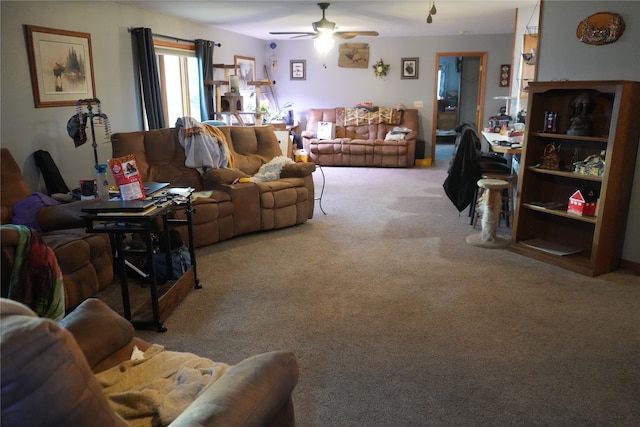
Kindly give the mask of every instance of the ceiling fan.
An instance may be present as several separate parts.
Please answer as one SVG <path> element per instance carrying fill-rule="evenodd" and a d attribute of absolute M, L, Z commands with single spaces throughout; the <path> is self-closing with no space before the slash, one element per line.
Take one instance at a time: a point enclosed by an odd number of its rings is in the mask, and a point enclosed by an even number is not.
<path fill-rule="evenodd" d="M 359 36 L 378 36 L 378 32 L 374 31 L 335 31 L 336 27 L 335 23 L 327 20 L 325 17 L 325 11 L 330 5 L 330 3 L 318 3 L 318 5 L 322 11 L 322 19 L 312 23 L 313 32 L 269 32 L 273 35 L 296 35 L 292 38 L 296 38 L 310 36 L 317 37 L 324 34 L 330 35 L 334 38 L 349 39 Z"/>

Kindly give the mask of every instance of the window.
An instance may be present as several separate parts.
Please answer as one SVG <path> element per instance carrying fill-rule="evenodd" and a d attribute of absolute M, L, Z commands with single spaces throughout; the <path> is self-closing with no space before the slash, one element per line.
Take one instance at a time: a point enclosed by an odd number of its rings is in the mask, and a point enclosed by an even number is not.
<path fill-rule="evenodd" d="M 158 62 L 165 119 L 168 126 L 173 126 L 179 117 L 190 116 L 200 121 L 206 120 L 209 118 L 202 118 L 200 111 L 200 99 L 198 65 L 195 55 L 195 47 L 191 45 L 155 40 L 154 45 Z"/>

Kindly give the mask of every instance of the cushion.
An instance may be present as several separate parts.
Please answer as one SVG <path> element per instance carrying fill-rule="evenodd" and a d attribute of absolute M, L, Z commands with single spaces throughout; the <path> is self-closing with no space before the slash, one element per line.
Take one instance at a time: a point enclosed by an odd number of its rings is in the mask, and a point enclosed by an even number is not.
<path fill-rule="evenodd" d="M 40 228 L 37 222 L 37 215 L 40 210 L 41 209 L 48 206 L 58 205 L 61 203 L 42 193 L 36 192 L 16 202 L 13 207 L 13 214 L 12 223 L 18 225 L 24 225 L 33 229 L 40 231 Z"/>
<path fill-rule="evenodd" d="M 94 367 L 111 355 L 114 350 L 126 346 L 133 338 L 135 333 L 132 324 L 113 310 L 101 300 L 94 298 L 89 298 L 84 301 L 59 323 L 73 335 L 90 366 Z M 108 329 L 108 333 L 96 334 L 95 330 Z"/>
<path fill-rule="evenodd" d="M 2 425 L 6 427 L 18 426 L 88 426 L 101 427 L 128 426 L 111 408 L 99 385 L 71 334 L 51 320 L 38 318 L 23 305 L 2 298 L 0 302 L 1 322 L 1 366 L 2 372 L 1 395 L 1 412 Z"/>
<path fill-rule="evenodd" d="M 388 132 L 385 137 L 385 141 L 397 141 L 404 140 L 406 134 L 402 133 L 396 133 Z"/>

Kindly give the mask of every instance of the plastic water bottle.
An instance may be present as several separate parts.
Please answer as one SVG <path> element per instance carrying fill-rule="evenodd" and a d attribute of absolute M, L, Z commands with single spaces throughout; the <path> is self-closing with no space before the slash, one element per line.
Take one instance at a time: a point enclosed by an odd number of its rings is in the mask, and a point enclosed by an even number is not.
<path fill-rule="evenodd" d="M 109 185 L 107 177 L 107 164 L 100 164 L 96 166 L 97 184 L 97 197 L 101 199 L 108 200 L 109 198 Z"/>

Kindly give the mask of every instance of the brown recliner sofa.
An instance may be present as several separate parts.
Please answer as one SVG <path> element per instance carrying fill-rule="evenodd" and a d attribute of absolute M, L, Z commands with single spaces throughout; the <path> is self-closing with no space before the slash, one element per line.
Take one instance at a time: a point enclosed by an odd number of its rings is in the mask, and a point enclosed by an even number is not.
<path fill-rule="evenodd" d="M 314 163 L 297 163 L 284 166 L 279 180 L 266 182 L 233 182 L 239 178 L 245 178 L 256 174 L 261 166 L 277 156 L 281 156 L 282 152 L 272 126 L 220 126 L 219 130 L 224 134 L 233 159 L 233 168 L 212 169 L 202 176 L 197 169 L 185 166 L 186 155 L 178 137 L 178 130 L 174 128 L 113 134 L 111 138 L 113 158 L 135 154 L 143 182 L 167 182 L 176 187 L 192 187 L 197 191 L 210 191 L 209 197 L 197 197 L 193 203 L 194 213 L 192 217 L 195 247 L 199 247 L 248 233 L 281 228 L 303 223 L 312 218 L 314 210 L 314 187 L 312 174 L 315 169 Z M 186 230 L 182 227 L 176 227 L 186 241 Z M 176 211 L 177 218 L 184 218 L 184 212 Z"/>
<path fill-rule="evenodd" d="M 295 425 L 294 408 L 291 395 L 297 383 L 299 374 L 297 362 L 293 352 L 275 351 L 246 358 L 235 365 L 219 367 L 209 370 L 212 360 L 203 360 L 192 354 L 168 351 L 136 338 L 131 324 L 98 299 L 92 298 L 86 300 L 58 324 L 48 319 L 38 318 L 24 305 L 5 299 L 0 299 L 1 356 L 2 380 L 1 390 L 2 426 L 72 426 L 112 427 L 134 425 L 152 425 L 152 421 L 165 420 L 173 427 L 247 427 L 272 426 L 289 427 Z M 200 393 L 190 392 L 199 383 L 190 380 L 198 367 L 214 376 L 226 369 L 215 381 L 207 383 Z M 129 361 L 135 346 L 145 354 L 145 360 Z M 170 392 L 181 398 L 172 400 Z M 110 405 L 106 395 L 114 396 Z M 195 369 L 176 370 L 184 366 Z"/>
<path fill-rule="evenodd" d="M 304 149 L 309 153 L 311 161 L 324 166 L 406 167 L 414 166 L 417 137 L 419 133 L 419 119 L 418 110 L 414 109 L 399 110 L 394 108 L 380 108 L 377 112 L 361 108 L 340 108 L 310 109 L 307 117 L 306 128 L 301 134 Z M 327 122 L 335 124 L 335 138 L 318 139 L 318 122 Z M 387 135 L 395 128 L 404 128 L 411 130 L 402 138 L 395 138 Z"/>
<path fill-rule="evenodd" d="M 85 202 L 71 203 L 44 207 L 38 211 L 36 219 L 44 241 L 54 252 L 63 275 L 65 299 L 65 310 L 68 312 L 85 300 L 107 287 L 113 280 L 113 262 L 110 242 L 107 235 L 89 233 L 85 232 L 81 209 Z M 1 224 L 12 224 L 13 208 L 16 203 L 33 193 L 26 182 L 19 166 L 8 148 L 2 148 L 0 152 L 1 164 L 1 190 L 0 194 L 1 208 Z M 6 290 L 18 240 L 18 231 L 8 227 L 0 227 L 0 234 L 2 251 L 2 291 Z"/>

